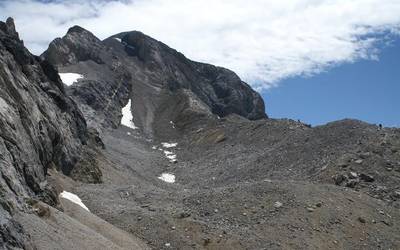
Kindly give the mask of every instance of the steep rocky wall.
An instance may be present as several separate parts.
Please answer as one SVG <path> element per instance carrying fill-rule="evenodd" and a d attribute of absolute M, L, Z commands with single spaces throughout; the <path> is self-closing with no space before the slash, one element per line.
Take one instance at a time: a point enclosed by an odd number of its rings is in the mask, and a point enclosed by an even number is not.
<path fill-rule="evenodd" d="M 53 205 L 57 204 L 57 195 L 47 183 L 46 176 L 48 168 L 55 168 L 68 175 L 79 161 L 81 152 L 88 139 L 88 134 L 85 120 L 74 102 L 66 96 L 63 86 L 54 67 L 47 62 L 29 53 L 15 30 L 13 19 L 9 18 L 6 22 L 0 22 L 0 230 L 1 234 L 0 245 L 6 244 L 21 247 L 25 237 L 13 235 L 23 231 L 12 220 L 11 216 L 16 209 L 25 210 L 25 200 L 34 197 Z"/>

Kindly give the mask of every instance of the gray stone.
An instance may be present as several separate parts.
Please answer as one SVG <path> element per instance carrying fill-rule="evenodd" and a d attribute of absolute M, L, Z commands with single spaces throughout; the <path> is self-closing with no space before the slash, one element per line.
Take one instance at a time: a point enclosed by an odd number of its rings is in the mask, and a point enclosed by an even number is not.
<path fill-rule="evenodd" d="M 360 217 L 358 217 L 358 220 L 359 222 L 364 224 L 365 222 L 366 224 L 366 220 L 364 218 Z"/>
<path fill-rule="evenodd" d="M 274 207 L 277 208 L 279 208 L 283 206 L 283 203 L 279 201 L 277 201 L 274 203 Z"/>
<path fill-rule="evenodd" d="M 374 178 L 372 175 L 361 173 L 359 176 L 361 180 L 362 180 L 366 182 L 374 182 L 375 179 Z"/>

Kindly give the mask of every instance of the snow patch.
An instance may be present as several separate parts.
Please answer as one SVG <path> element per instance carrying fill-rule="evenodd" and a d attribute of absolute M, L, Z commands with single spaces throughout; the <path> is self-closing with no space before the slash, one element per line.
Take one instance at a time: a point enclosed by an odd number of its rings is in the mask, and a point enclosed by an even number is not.
<path fill-rule="evenodd" d="M 158 148 L 156 146 L 152 146 L 152 149 L 155 150 Z"/>
<path fill-rule="evenodd" d="M 175 125 L 173 121 L 168 122 L 173 126 L 171 127 L 175 129 Z"/>
<path fill-rule="evenodd" d="M 125 107 L 122 108 L 122 114 L 123 116 L 121 120 L 121 124 L 128 127 L 133 129 L 137 129 L 133 121 L 133 118 L 131 108 L 131 99 L 130 99 Z"/>
<path fill-rule="evenodd" d="M 164 142 L 160 144 L 165 148 L 170 148 L 175 147 L 179 144 L 177 143 L 170 143 Z"/>
<path fill-rule="evenodd" d="M 84 78 L 84 76 L 80 74 L 74 73 L 59 73 L 59 75 L 62 81 L 65 85 L 70 86 L 74 83 L 78 81 L 80 79 Z"/>
<path fill-rule="evenodd" d="M 165 182 L 170 183 L 175 183 L 175 175 L 168 173 L 162 173 L 161 176 L 160 176 L 157 178 Z"/>
<path fill-rule="evenodd" d="M 172 164 L 173 163 L 177 162 L 176 157 L 177 157 L 176 154 L 172 153 L 174 152 L 163 150 L 165 151 L 163 151 L 165 155 L 169 160 Z"/>
<path fill-rule="evenodd" d="M 171 163 L 176 163 L 177 161 L 176 157 L 177 158 L 176 154 L 170 151 L 160 149 L 162 148 L 160 147 L 159 149 L 163 151 L 166 157 L 167 158 L 168 158 Z M 162 142 L 161 144 L 163 148 L 172 148 L 177 146 L 178 144 L 179 143 L 174 143 Z"/>
<path fill-rule="evenodd" d="M 80 198 L 76 195 L 72 193 L 65 191 L 63 191 L 59 196 L 72 202 L 80 206 L 86 210 L 90 212 L 90 211 L 84 204 Z"/>
<path fill-rule="evenodd" d="M 119 42 L 121 42 L 123 41 L 119 38 L 115 37 L 113 38 Z"/>

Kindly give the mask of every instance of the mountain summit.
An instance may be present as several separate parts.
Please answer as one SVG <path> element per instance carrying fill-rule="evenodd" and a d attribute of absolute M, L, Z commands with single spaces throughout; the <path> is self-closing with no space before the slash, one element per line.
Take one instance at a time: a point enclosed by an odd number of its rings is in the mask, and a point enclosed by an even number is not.
<path fill-rule="evenodd" d="M 63 38 L 54 40 L 42 57 L 58 67 L 60 71 L 74 71 L 86 76 L 80 83 L 83 87 L 77 86 L 72 92 L 78 102 L 91 108 L 96 117 L 105 117 L 105 121 L 115 126 L 119 124 L 118 115 L 114 114 L 120 108 L 104 110 L 104 105 L 112 103 L 113 107 L 123 107 L 131 100 L 132 110 L 135 124 L 150 136 L 164 133 L 164 128 L 158 126 L 172 121 L 178 124 L 194 123 L 194 119 L 190 119 L 186 116 L 200 118 L 214 115 L 222 117 L 232 114 L 236 114 L 248 119 L 254 120 L 266 118 L 263 99 L 245 83 L 233 72 L 223 68 L 191 61 L 180 53 L 164 44 L 136 31 L 121 33 L 101 41 L 88 31 L 76 26 L 71 28 Z M 108 90 L 99 92 L 95 90 L 100 86 Z M 88 100 L 87 95 L 92 95 Z"/>
<path fill-rule="evenodd" d="M 12 19 L 0 23 L 0 248 L 7 249 L 396 249 L 400 247 L 400 188 L 400 130 L 373 125 L 350 119 L 334 122 L 314 128 L 298 121 L 268 118 L 260 95 L 230 70 L 189 60 L 182 54 L 162 43 L 137 31 L 119 33 L 102 41 L 80 26 L 71 27 L 64 37 L 55 39 L 40 57 L 32 55 L 20 40 Z"/>

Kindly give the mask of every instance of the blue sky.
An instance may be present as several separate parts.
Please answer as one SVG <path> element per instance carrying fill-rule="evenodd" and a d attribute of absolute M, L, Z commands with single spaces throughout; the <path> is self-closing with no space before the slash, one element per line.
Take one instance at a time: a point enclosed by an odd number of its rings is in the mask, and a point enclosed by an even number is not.
<path fill-rule="evenodd" d="M 332 121 L 347 118 L 354 118 L 376 124 L 381 124 L 392 127 L 400 127 L 400 39 L 396 38 L 391 45 L 382 47 L 379 56 L 379 60 L 364 60 L 353 63 L 347 63 L 333 68 L 323 73 L 310 77 L 296 77 L 285 80 L 277 87 L 264 91 L 262 95 L 266 103 L 266 111 L 270 117 L 298 119 L 304 122 L 314 125 L 320 125 Z"/>

